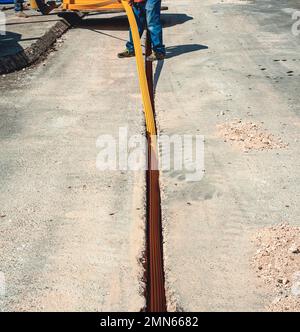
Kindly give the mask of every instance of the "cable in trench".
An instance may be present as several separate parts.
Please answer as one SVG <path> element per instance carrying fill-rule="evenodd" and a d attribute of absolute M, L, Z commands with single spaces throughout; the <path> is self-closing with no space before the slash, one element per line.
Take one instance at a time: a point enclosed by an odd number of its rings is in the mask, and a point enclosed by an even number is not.
<path fill-rule="evenodd" d="M 161 215 L 160 188 L 159 183 L 157 137 L 154 110 L 154 101 L 153 80 L 152 63 L 147 61 L 145 67 L 144 64 L 140 37 L 138 31 L 137 25 L 132 8 L 126 0 L 121 0 L 127 15 L 131 29 L 135 51 L 140 88 L 142 96 L 146 124 L 148 147 L 147 195 L 147 290 L 147 306 L 146 310 L 149 312 L 166 312 L 166 300 L 164 282 L 163 249 Z M 146 57 L 151 51 L 151 46 L 149 36 L 147 36 L 146 49 Z"/>

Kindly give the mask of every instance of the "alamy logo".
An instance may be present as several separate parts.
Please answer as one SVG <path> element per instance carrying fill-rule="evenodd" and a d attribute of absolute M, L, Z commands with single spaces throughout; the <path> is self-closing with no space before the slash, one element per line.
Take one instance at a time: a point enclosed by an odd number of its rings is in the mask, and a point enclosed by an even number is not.
<path fill-rule="evenodd" d="M 6 33 L 6 17 L 4 13 L 2 12 L 0 12 L 0 35 L 5 35 Z"/>
<path fill-rule="evenodd" d="M 177 175 L 189 182 L 198 181 L 202 179 L 204 172 L 204 137 L 201 135 L 195 135 L 186 134 L 182 135 L 162 135 L 152 138 L 152 142 L 158 140 L 156 147 L 158 158 L 158 165 L 153 165 L 163 172 L 169 172 L 173 175 Z M 128 136 L 128 129 L 125 127 L 120 127 L 117 135 L 102 135 L 98 137 L 96 145 L 99 150 L 96 163 L 97 169 L 102 171 L 109 170 L 138 171 L 148 169 L 148 163 L 147 159 L 148 149 L 148 143 L 144 135 L 138 135 Z"/>
<path fill-rule="evenodd" d="M 294 36 L 299 36 L 300 34 L 300 11 L 295 11 L 292 15 L 292 19 L 296 21 L 293 25 L 292 28 L 292 32 Z"/>

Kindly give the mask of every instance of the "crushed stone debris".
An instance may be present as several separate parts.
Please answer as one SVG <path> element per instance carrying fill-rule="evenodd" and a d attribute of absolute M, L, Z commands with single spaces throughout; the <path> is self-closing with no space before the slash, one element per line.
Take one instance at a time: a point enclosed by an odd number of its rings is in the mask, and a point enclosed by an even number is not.
<path fill-rule="evenodd" d="M 275 226 L 261 229 L 252 240 L 257 248 L 256 253 L 252 259 L 252 265 L 256 272 L 258 278 L 270 292 L 274 293 L 274 299 L 267 308 L 267 310 L 279 312 L 284 311 L 300 311 L 300 227 L 292 226 L 288 224 L 282 224 Z"/>
<path fill-rule="evenodd" d="M 283 142 L 281 138 L 277 137 L 270 133 L 269 133 L 259 125 L 255 123 L 251 122 L 244 122 L 239 119 L 231 122 L 224 123 L 217 126 L 219 135 L 223 138 L 224 142 L 231 142 L 233 143 L 245 152 L 252 150 L 265 150 L 286 148 L 288 145 Z"/>

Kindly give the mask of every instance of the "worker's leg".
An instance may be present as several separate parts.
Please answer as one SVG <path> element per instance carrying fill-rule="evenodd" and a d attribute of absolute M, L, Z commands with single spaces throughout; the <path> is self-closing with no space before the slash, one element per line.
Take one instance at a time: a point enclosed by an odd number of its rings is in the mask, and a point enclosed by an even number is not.
<path fill-rule="evenodd" d="M 17 17 L 23 18 L 27 18 L 28 17 L 24 12 L 23 10 L 25 9 L 24 6 L 24 0 L 14 0 L 14 5 L 15 3 L 14 9 Z"/>
<path fill-rule="evenodd" d="M 21 12 L 23 10 L 23 6 L 24 0 L 16 0 L 14 1 L 15 7 L 14 6 L 15 12 Z"/>
<path fill-rule="evenodd" d="M 161 14 L 160 16 L 161 8 L 161 0 L 147 0 L 146 7 L 146 12 L 147 26 L 150 33 L 151 40 L 153 51 L 157 53 L 164 54 L 165 54 L 165 47 L 163 43 L 163 35 L 161 19 Z"/>
<path fill-rule="evenodd" d="M 56 7 L 55 1 L 48 1 L 48 3 L 47 4 L 45 0 L 35 0 L 38 7 L 38 8 L 43 15 L 45 15 L 47 14 Z"/>
<path fill-rule="evenodd" d="M 133 9 L 135 16 L 139 32 L 140 37 L 141 37 L 144 31 L 146 24 L 146 20 L 145 3 L 137 3 L 133 5 Z M 126 47 L 128 51 L 132 53 L 134 52 L 134 48 L 131 30 L 130 28 L 129 37 L 129 42 L 127 42 Z"/>

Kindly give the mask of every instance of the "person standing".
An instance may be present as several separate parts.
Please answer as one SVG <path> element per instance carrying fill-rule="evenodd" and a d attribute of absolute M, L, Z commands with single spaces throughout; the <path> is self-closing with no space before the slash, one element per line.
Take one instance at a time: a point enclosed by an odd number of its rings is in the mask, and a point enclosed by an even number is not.
<path fill-rule="evenodd" d="M 163 60 L 165 57 L 165 47 L 163 43 L 163 30 L 161 20 L 161 0 L 128 0 L 133 9 L 138 27 L 139 33 L 141 37 L 146 27 L 149 31 L 153 53 L 146 59 L 150 61 Z M 126 45 L 126 50 L 118 54 L 118 58 L 126 58 L 135 56 L 134 48 L 131 30 L 130 29 L 129 40 Z"/>
<path fill-rule="evenodd" d="M 15 13 L 17 17 L 25 18 L 29 17 L 24 13 L 24 10 L 28 9 L 26 5 L 24 5 L 24 0 L 14 0 L 14 7 Z"/>

